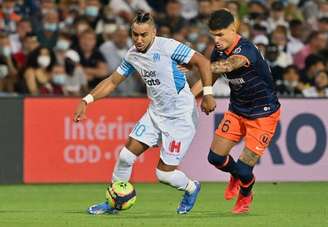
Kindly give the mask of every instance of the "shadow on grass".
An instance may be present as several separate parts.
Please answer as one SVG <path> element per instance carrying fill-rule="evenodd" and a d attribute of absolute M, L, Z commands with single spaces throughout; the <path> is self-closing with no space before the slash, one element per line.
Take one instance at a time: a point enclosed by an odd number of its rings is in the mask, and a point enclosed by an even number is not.
<path fill-rule="evenodd" d="M 257 217 L 264 216 L 263 214 L 253 213 L 238 215 L 233 214 L 230 212 L 208 211 L 195 211 L 188 214 L 181 215 L 171 212 L 166 212 L 164 213 L 161 211 L 157 213 L 155 212 L 144 212 L 132 211 L 128 212 L 122 211 L 117 214 L 113 215 L 109 214 L 97 215 L 89 215 L 86 211 L 82 210 L 0 210 L 0 214 L 11 213 L 11 214 L 42 213 L 50 213 L 58 215 L 59 214 L 66 214 L 82 216 L 107 218 L 120 219 L 157 219 L 162 220 L 163 218 L 174 219 L 205 219 L 230 218 L 241 217 L 239 218 Z"/>

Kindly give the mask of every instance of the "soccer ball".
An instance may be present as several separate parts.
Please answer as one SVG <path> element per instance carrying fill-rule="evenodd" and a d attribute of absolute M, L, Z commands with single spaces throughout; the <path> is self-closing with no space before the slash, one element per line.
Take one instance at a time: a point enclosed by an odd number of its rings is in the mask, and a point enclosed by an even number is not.
<path fill-rule="evenodd" d="M 126 210 L 130 208 L 135 204 L 136 200 L 136 193 L 134 188 L 132 184 L 128 182 L 127 182 L 118 181 L 111 184 L 106 191 L 106 198 L 108 202 L 109 205 L 113 208 L 120 210 Z"/>

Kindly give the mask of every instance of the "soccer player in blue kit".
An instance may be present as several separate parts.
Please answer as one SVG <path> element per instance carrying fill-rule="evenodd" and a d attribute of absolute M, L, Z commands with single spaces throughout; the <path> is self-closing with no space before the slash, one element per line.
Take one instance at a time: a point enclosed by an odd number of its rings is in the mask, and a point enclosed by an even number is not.
<path fill-rule="evenodd" d="M 244 213 L 248 212 L 253 198 L 252 188 L 255 182 L 255 178 L 253 173 L 253 169 L 258 160 L 263 154 L 276 130 L 276 126 L 280 117 L 280 105 L 275 90 L 270 68 L 257 48 L 248 40 L 240 36 L 236 31 L 235 21 L 233 16 L 227 9 L 223 9 L 213 12 L 209 20 L 209 31 L 215 42 L 215 47 L 211 56 L 211 67 L 214 78 L 213 83 L 220 76 L 224 76 L 228 80 L 231 91 L 229 109 L 225 114 L 215 133 L 208 156 L 208 161 L 218 169 L 231 174 L 230 181 L 225 191 L 224 196 L 226 200 L 230 200 L 238 195 L 237 200 L 232 212 L 236 214 Z M 245 146 L 237 162 L 229 154 L 231 150 L 243 137 L 245 141 Z M 200 93 L 202 89 L 200 80 L 192 88 L 192 92 L 196 96 Z"/>

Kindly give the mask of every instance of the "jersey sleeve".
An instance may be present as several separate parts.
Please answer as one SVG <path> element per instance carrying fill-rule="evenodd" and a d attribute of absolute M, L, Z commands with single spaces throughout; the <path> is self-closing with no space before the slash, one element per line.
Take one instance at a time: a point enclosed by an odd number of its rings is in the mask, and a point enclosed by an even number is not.
<path fill-rule="evenodd" d="M 195 52 L 195 51 L 186 45 L 175 40 L 171 39 L 170 39 L 167 46 L 163 48 L 167 48 L 169 52 L 169 54 L 172 60 L 176 61 L 179 64 L 185 64 L 189 63 L 190 60 Z"/>
<path fill-rule="evenodd" d="M 233 52 L 233 55 L 239 55 L 247 58 L 248 62 L 248 65 L 256 63 L 258 56 L 257 51 L 258 51 L 255 46 L 250 44 L 251 43 L 242 43 L 241 45 L 236 48 Z"/>
<path fill-rule="evenodd" d="M 122 75 L 126 77 L 130 76 L 132 73 L 136 71 L 134 67 L 127 61 L 124 58 L 120 65 L 116 70 L 116 72 L 117 72 Z"/>

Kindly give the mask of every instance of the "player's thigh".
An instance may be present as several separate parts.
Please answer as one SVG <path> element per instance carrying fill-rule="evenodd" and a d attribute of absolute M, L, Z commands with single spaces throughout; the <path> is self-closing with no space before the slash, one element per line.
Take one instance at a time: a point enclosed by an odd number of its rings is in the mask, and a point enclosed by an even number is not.
<path fill-rule="evenodd" d="M 148 145 L 137 140 L 131 137 L 129 137 L 126 143 L 125 147 L 130 151 L 137 156 L 141 155 L 144 151 L 146 151 L 149 147 Z"/>
<path fill-rule="evenodd" d="M 137 155 L 139 154 L 139 155 L 143 152 L 149 147 L 157 146 L 159 144 L 160 138 L 160 131 L 154 124 L 148 112 L 146 112 L 143 116 L 137 123 L 134 128 L 131 132 L 129 136 L 129 138 L 126 144 L 126 145 L 129 150 L 132 149 L 131 151 Z"/>
<path fill-rule="evenodd" d="M 214 152 L 221 155 L 227 155 L 235 144 L 240 141 L 240 139 L 244 136 L 245 132 L 244 125 L 242 124 L 241 117 L 229 111 L 224 113 L 224 116 L 215 132 L 215 134 L 212 142 L 211 149 Z"/>
<path fill-rule="evenodd" d="M 211 150 L 215 153 L 222 156 L 225 156 L 229 154 L 231 150 L 236 144 L 237 143 L 233 141 L 217 135 L 214 135 L 211 146 Z"/>
<path fill-rule="evenodd" d="M 250 150 L 259 155 L 260 156 L 264 154 L 265 149 L 269 146 L 271 139 L 273 136 L 275 132 L 280 116 L 280 110 L 279 110 L 274 113 L 266 117 L 258 118 L 253 120 L 249 120 L 245 119 L 244 122 L 246 128 L 245 143 L 245 147 Z"/>
<path fill-rule="evenodd" d="M 170 166 L 178 166 L 182 160 L 189 148 L 196 133 L 196 129 L 198 121 L 197 116 L 190 114 L 186 114 L 184 117 L 173 119 L 168 120 L 165 125 L 162 132 L 162 145 L 160 153 L 160 157 L 163 163 Z"/>

